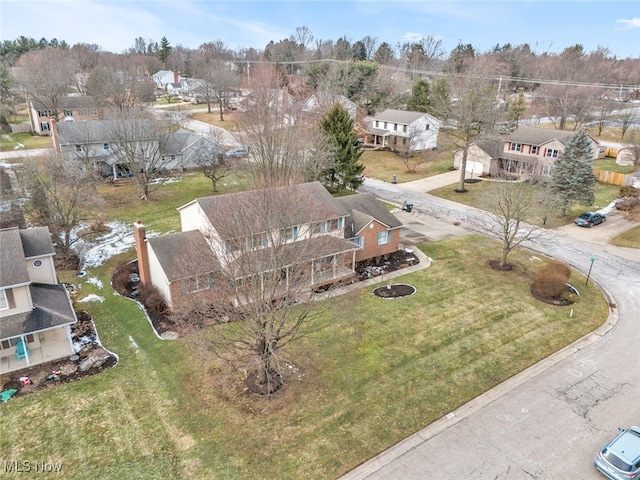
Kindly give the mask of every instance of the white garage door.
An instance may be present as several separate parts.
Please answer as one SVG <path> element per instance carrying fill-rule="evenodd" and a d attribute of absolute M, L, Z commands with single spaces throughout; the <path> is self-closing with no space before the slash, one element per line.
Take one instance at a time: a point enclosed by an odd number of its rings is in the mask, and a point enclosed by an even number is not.
<path fill-rule="evenodd" d="M 481 162 L 469 161 L 468 159 L 466 166 L 466 171 L 475 174 L 482 174 L 483 172 L 483 165 Z"/>

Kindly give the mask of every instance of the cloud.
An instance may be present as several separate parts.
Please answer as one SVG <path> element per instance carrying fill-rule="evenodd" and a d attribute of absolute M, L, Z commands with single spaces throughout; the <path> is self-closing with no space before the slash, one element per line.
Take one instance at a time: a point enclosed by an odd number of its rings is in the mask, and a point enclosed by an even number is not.
<path fill-rule="evenodd" d="M 420 33 L 410 32 L 406 32 L 408 33 L 403 34 L 401 38 L 409 42 L 418 42 L 426 36 Z"/>
<path fill-rule="evenodd" d="M 616 20 L 616 23 L 622 24 L 624 26 L 614 29 L 617 30 L 628 30 L 636 28 L 640 28 L 640 18 L 635 17 L 637 18 L 628 19 L 624 19 Z"/>

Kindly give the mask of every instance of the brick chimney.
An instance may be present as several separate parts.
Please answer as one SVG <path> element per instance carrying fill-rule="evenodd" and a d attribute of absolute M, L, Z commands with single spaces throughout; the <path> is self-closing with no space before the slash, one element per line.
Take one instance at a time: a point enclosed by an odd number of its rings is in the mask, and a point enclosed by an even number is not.
<path fill-rule="evenodd" d="M 174 82 L 172 83 L 178 83 L 179 81 L 179 76 L 180 78 L 179 72 L 178 70 L 174 70 Z"/>
<path fill-rule="evenodd" d="M 146 231 L 145 227 L 140 220 L 137 220 L 134 225 L 134 233 L 137 256 L 140 281 L 142 285 L 148 285 L 151 283 L 150 278 L 150 272 L 146 239 Z"/>
<path fill-rule="evenodd" d="M 49 121 L 52 140 L 55 153 L 61 154 L 61 149 L 58 132 L 57 120 L 54 118 L 50 118 Z"/>

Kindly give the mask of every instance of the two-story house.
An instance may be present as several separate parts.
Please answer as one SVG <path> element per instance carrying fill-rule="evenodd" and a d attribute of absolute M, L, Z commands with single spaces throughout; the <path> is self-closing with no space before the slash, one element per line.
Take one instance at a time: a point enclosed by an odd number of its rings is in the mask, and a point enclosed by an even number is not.
<path fill-rule="evenodd" d="M 48 228 L 40 227 L 27 229 L 9 228 L 0 230 L 0 373 L 6 373 L 73 355 L 70 325 L 77 321 L 70 299 L 65 288 L 58 284 L 53 260 L 54 250 Z"/>
<path fill-rule="evenodd" d="M 556 159 L 562 154 L 572 137 L 576 135 L 576 131 L 570 131 L 524 126 L 502 139 L 481 139 L 471 144 L 468 150 L 466 171 L 480 175 L 530 177 L 550 177 Z M 595 138 L 587 134 L 592 146 L 593 159 L 602 158 L 604 154 L 604 150 Z M 463 152 L 460 148 L 454 155 L 454 167 L 460 168 Z"/>
<path fill-rule="evenodd" d="M 405 152 L 436 149 L 439 131 L 443 122 L 426 113 L 388 109 L 372 117 L 364 118 L 367 126 L 365 144 L 390 149 L 397 152 Z"/>
<path fill-rule="evenodd" d="M 48 105 L 39 100 L 33 99 L 28 102 L 28 110 L 32 133 L 35 135 L 51 135 L 52 125 L 52 121 L 67 122 L 94 120 L 98 119 L 99 111 L 93 98 L 88 96 L 65 96 L 59 100 L 57 116 L 51 105 Z"/>
<path fill-rule="evenodd" d="M 371 204 L 378 201 L 369 195 L 359 203 L 336 201 L 319 182 L 300 184 L 200 198 L 178 208 L 182 232 L 147 238 L 144 227 L 139 221 L 135 226 L 136 247 L 141 283 L 153 284 L 173 312 L 192 307 L 196 301 L 210 302 L 214 299 L 242 305 L 249 300 L 243 296 L 243 285 L 263 281 L 263 289 L 268 289 L 266 278 L 275 283 L 279 295 L 289 295 L 301 289 L 310 289 L 352 278 L 361 251 L 371 256 L 382 255 L 398 249 L 398 220 L 388 212 L 380 212 Z M 359 240 L 370 232 L 376 239 Z M 381 219 L 370 217 L 371 211 Z"/>
<path fill-rule="evenodd" d="M 175 84 L 179 83 L 183 78 L 178 71 L 164 70 L 160 70 L 152 75 L 152 79 L 157 89 L 166 89 L 167 85 L 174 83 Z"/>
<path fill-rule="evenodd" d="M 67 158 L 74 158 L 94 163 L 102 175 L 111 177 L 115 180 L 122 177 L 130 176 L 129 163 L 122 153 L 122 141 L 136 142 L 140 147 L 158 158 L 154 159 L 154 167 L 163 170 L 186 170 L 198 167 L 205 156 L 219 160 L 224 153 L 224 148 L 212 140 L 196 133 L 180 130 L 173 133 L 159 135 L 152 127 L 139 129 L 141 133 L 150 132 L 155 136 L 149 138 L 123 139 L 114 120 L 61 123 L 53 122 L 52 134 L 55 151 Z"/>

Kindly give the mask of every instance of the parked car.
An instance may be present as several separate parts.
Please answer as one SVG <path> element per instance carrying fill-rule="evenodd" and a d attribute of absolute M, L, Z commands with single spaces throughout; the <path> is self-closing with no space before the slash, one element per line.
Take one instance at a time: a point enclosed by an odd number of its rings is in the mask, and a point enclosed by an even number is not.
<path fill-rule="evenodd" d="M 230 150 L 225 153 L 225 155 L 229 157 L 241 158 L 245 158 L 249 155 L 248 154 L 247 150 L 244 148 L 235 148 L 231 150 Z"/>
<path fill-rule="evenodd" d="M 619 428 L 620 434 L 602 448 L 595 457 L 594 462 L 596 469 L 612 480 L 623 480 L 640 477 L 640 427 L 634 426 L 627 429 Z"/>
<path fill-rule="evenodd" d="M 591 227 L 598 224 L 603 223 L 606 219 L 605 215 L 600 213 L 594 212 L 584 212 L 575 219 L 574 224 L 584 227 Z"/>

